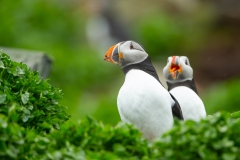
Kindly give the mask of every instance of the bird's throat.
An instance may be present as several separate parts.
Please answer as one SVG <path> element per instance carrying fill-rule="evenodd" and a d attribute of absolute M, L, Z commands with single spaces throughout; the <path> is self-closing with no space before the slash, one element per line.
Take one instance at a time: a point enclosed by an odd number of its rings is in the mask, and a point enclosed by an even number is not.
<path fill-rule="evenodd" d="M 195 84 L 194 79 L 190 80 L 185 80 L 187 81 L 173 83 L 167 82 L 168 90 L 169 91 L 176 87 L 183 86 L 187 87 L 191 89 L 197 94 L 198 94 L 198 92 Z"/>

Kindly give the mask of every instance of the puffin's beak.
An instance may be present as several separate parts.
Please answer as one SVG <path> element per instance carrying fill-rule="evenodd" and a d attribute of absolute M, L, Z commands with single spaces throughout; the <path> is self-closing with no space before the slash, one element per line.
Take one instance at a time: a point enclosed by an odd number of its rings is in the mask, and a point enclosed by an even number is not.
<path fill-rule="evenodd" d="M 118 64 L 119 62 L 119 58 L 123 58 L 121 53 L 117 52 L 119 51 L 119 43 L 115 45 L 114 45 L 108 49 L 108 50 L 105 55 L 104 60 L 112 63 Z"/>
<path fill-rule="evenodd" d="M 105 55 L 104 60 L 109 62 L 114 63 L 112 59 L 113 51 L 116 46 L 117 45 L 113 45 L 113 46 L 109 48 Z"/>
<path fill-rule="evenodd" d="M 170 74 L 171 74 L 173 79 L 176 79 L 178 75 L 178 74 L 182 72 L 182 69 L 180 65 L 179 64 L 179 60 L 178 56 L 173 56 L 172 59 L 171 64 L 169 70 Z"/>

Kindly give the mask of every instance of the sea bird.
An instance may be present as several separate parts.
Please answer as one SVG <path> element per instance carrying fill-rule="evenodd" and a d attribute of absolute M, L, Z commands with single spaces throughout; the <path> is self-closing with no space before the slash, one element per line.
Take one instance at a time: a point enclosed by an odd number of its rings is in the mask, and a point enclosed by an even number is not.
<path fill-rule="evenodd" d="M 149 56 L 146 52 L 141 45 L 133 41 L 130 40 L 128 41 L 121 42 L 109 48 L 105 55 L 104 60 L 119 65 L 125 75 L 125 80 L 118 94 L 117 101 L 118 110 L 122 121 L 132 124 L 140 130 L 145 138 L 149 140 L 152 140 L 158 137 L 166 131 L 172 128 L 173 122 L 173 114 L 183 120 L 181 109 L 175 101 L 170 94 L 162 85 L 159 79 L 155 69 L 152 64 L 151 60 Z"/>
<path fill-rule="evenodd" d="M 191 66 L 190 65 L 189 59 L 185 56 L 173 56 L 168 58 L 167 65 L 164 67 L 163 72 L 164 77 L 165 77 L 169 92 L 174 96 L 179 103 L 181 107 L 184 120 L 188 120 L 189 119 L 193 120 L 198 121 L 206 116 L 206 113 L 204 105 L 201 99 L 198 95 L 197 89 L 194 81 L 193 74 L 193 70 Z"/>

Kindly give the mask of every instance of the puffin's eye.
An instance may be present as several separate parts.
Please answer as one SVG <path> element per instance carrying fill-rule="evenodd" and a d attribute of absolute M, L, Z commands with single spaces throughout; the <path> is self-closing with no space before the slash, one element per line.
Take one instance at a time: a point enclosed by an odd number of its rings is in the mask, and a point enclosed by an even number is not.
<path fill-rule="evenodd" d="M 187 60 L 185 60 L 185 64 L 188 65 L 189 65 Z"/>
<path fill-rule="evenodd" d="M 132 42 L 130 44 L 130 49 L 134 49 Z"/>

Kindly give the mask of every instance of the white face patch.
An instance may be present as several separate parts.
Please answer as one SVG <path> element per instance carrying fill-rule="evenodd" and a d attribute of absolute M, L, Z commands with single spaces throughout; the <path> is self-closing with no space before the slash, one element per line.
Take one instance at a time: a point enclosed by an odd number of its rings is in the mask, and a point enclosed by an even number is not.
<path fill-rule="evenodd" d="M 174 56 L 172 57 L 168 57 L 167 63 L 165 67 L 163 69 L 163 74 L 166 80 L 166 81 L 174 83 L 175 82 L 180 82 L 188 80 L 192 80 L 193 78 L 193 70 L 190 65 L 190 63 L 187 57 L 185 56 Z M 173 64 L 173 63 L 177 63 L 173 65 L 177 67 L 175 68 L 179 68 L 179 72 L 177 69 L 176 71 L 172 68 Z"/>
<path fill-rule="evenodd" d="M 123 56 L 123 59 L 120 59 L 120 63 L 119 63 L 122 68 L 123 68 L 132 64 L 136 64 L 140 63 L 145 60 L 148 56 L 148 55 L 142 47 L 137 43 L 133 41 L 127 41 L 121 44 L 120 43 L 119 50 L 119 54 L 120 52 Z"/>

